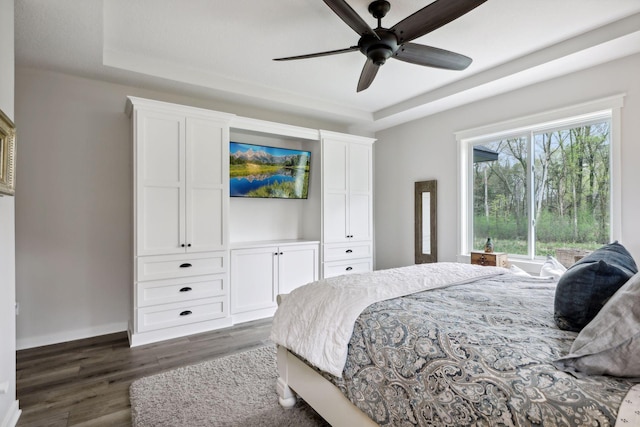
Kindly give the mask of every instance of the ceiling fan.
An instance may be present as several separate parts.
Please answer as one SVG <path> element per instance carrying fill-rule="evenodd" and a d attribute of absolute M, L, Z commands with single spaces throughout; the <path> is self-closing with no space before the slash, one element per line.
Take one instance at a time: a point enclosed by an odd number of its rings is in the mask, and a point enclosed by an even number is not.
<path fill-rule="evenodd" d="M 382 27 L 381 21 L 390 9 L 390 3 L 385 0 L 375 0 L 369 4 L 368 10 L 378 21 L 378 27 L 373 29 L 343 0 L 323 0 L 341 19 L 361 36 L 357 45 L 348 48 L 303 55 L 273 59 L 277 61 L 284 61 L 311 58 L 352 52 L 360 50 L 367 58 L 358 83 L 357 92 L 367 89 L 373 81 L 379 69 L 388 58 L 394 58 L 402 61 L 424 66 L 454 70 L 464 70 L 473 60 L 466 56 L 446 50 L 414 43 L 411 41 L 439 28 L 472 10 L 488 0 L 437 0 L 404 19 L 389 29 Z"/>

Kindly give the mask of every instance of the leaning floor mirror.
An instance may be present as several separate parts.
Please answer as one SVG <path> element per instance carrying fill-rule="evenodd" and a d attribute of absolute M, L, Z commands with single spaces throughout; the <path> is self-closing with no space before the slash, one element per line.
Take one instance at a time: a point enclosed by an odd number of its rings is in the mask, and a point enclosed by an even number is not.
<path fill-rule="evenodd" d="M 437 180 L 427 181 L 415 182 L 415 264 L 437 262 Z"/>

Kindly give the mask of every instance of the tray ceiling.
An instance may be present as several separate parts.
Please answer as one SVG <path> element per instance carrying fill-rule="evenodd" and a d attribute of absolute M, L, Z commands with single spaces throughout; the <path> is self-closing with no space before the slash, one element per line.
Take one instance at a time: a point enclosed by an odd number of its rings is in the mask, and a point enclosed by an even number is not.
<path fill-rule="evenodd" d="M 223 1 L 201 0 L 22 0 L 16 3 L 16 66 L 41 68 L 126 84 L 145 85 L 202 97 L 233 101 L 336 121 L 364 131 L 375 131 L 472 101 L 611 60 L 640 51 L 640 2 L 636 0 L 490 0 L 469 13 L 441 28 L 416 40 L 420 43 L 458 52 L 473 58 L 473 63 L 465 71 L 446 71 L 390 60 L 381 68 L 372 86 L 364 92 L 356 93 L 356 86 L 365 58 L 360 52 L 289 62 L 273 62 L 273 58 L 349 47 L 357 43 L 358 35 L 348 27 L 320 0 Z M 391 10 L 383 20 L 383 26 L 388 27 L 431 2 L 427 0 L 390 0 Z M 349 4 L 373 27 L 377 24 L 367 11 L 368 0 L 348 0 Z"/>

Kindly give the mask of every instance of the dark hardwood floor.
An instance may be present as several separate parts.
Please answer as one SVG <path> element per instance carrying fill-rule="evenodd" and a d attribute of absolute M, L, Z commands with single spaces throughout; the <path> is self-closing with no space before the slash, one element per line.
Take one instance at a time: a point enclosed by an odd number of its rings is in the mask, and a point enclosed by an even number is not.
<path fill-rule="evenodd" d="M 138 347 L 130 348 L 126 333 L 120 333 L 25 350 L 17 351 L 17 395 L 22 411 L 18 427 L 35 426 L 41 427 L 56 426 L 131 426 L 131 419 L 129 397 L 129 386 L 134 380 L 161 372 L 262 346 L 269 343 L 271 319 L 245 323 L 229 328 Z"/>

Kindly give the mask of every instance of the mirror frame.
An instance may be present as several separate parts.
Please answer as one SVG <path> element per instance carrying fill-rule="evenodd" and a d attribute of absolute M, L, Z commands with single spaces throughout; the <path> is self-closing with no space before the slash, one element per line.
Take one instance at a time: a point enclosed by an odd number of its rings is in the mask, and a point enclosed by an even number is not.
<path fill-rule="evenodd" d="M 415 182 L 415 215 L 414 219 L 415 223 L 415 262 L 416 264 L 437 262 L 437 181 L 435 180 Z M 430 254 L 424 254 L 422 250 L 423 214 L 422 197 L 425 192 L 430 193 L 430 206 L 428 207 L 430 215 Z"/>

